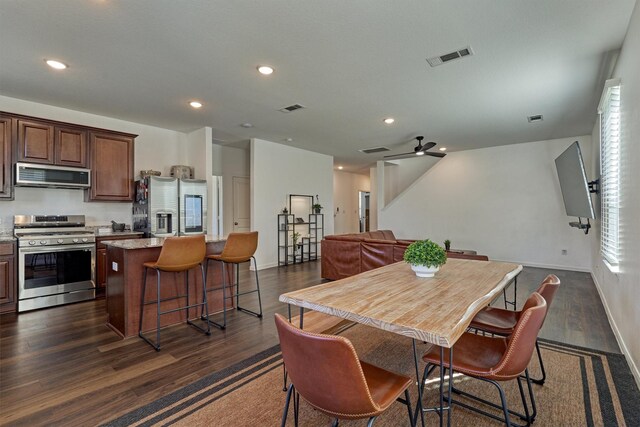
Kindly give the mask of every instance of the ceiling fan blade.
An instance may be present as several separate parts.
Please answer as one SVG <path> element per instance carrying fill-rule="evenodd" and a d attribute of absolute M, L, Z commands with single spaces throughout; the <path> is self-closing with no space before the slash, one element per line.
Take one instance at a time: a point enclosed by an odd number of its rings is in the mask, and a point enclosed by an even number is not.
<path fill-rule="evenodd" d="M 430 149 L 434 147 L 437 144 L 434 142 L 426 142 L 422 147 L 422 151 L 425 151 Z"/>
<path fill-rule="evenodd" d="M 446 156 L 446 153 L 438 152 L 424 152 L 424 154 L 430 156 L 435 157 L 437 157 L 441 158 Z"/>

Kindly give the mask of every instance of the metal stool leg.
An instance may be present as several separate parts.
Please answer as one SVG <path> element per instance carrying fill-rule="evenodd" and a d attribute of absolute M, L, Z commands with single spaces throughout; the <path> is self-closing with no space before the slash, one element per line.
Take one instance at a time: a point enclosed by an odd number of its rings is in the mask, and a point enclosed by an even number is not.
<path fill-rule="evenodd" d="M 255 259 L 252 255 L 251 259 L 253 259 L 254 263 L 256 282 L 256 289 L 242 293 L 239 292 L 239 264 L 236 264 L 237 270 L 236 268 L 237 273 L 236 282 L 238 285 L 236 294 L 236 298 L 237 310 L 241 311 L 259 318 L 262 318 L 263 313 L 262 310 L 261 298 L 257 268 L 257 264 Z M 240 306 L 239 301 L 239 295 L 249 294 L 250 293 L 254 293 L 256 292 L 258 293 L 259 307 L 259 312 L 255 312 L 246 308 Z"/>

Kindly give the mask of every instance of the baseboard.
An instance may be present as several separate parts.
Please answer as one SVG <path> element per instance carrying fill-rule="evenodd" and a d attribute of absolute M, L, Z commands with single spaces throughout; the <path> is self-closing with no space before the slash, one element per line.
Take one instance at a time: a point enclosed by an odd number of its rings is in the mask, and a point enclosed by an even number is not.
<path fill-rule="evenodd" d="M 609 322 L 617 342 L 629 366 L 638 387 L 640 388 L 640 371 L 634 361 L 629 356 L 630 353 L 620 333 L 615 321 L 612 316 L 609 307 L 602 291 L 601 286 L 596 277 L 592 272 L 591 276 L 595 284 L 607 316 Z"/>
<path fill-rule="evenodd" d="M 512 263 L 521 264 L 524 266 L 530 267 L 550 269 L 561 270 L 573 271 L 580 272 L 591 273 L 591 269 L 589 268 L 578 267 L 562 265 L 535 263 L 526 262 L 510 260 L 500 260 L 491 258 L 490 261 L 496 261 Z"/>
<path fill-rule="evenodd" d="M 278 266 L 278 263 L 276 262 L 272 263 L 260 264 L 259 263 L 257 267 L 258 271 L 269 268 L 276 267 Z M 254 270 L 254 268 L 252 264 L 250 267 L 250 270 Z"/>

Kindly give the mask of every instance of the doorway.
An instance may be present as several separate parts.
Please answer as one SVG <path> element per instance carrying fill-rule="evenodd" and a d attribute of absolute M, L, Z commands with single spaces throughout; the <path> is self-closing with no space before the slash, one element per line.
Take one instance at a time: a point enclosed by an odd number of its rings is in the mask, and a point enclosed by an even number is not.
<path fill-rule="evenodd" d="M 359 191 L 359 226 L 360 232 L 370 231 L 370 191 Z"/>
<path fill-rule="evenodd" d="M 233 176 L 233 232 L 245 232 L 250 231 L 250 198 L 249 177 L 239 177 Z"/>

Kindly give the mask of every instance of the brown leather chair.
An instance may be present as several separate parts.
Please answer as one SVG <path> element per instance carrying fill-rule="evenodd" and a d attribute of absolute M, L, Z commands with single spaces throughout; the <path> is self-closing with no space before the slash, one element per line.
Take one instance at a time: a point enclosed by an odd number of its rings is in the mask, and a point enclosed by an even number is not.
<path fill-rule="evenodd" d="M 529 379 L 527 367 L 532 356 L 538 333 L 546 315 L 547 305 L 544 298 L 539 294 L 534 292 L 527 300 L 511 335 L 507 337 L 491 337 L 466 332 L 457 340 L 453 348 L 453 371 L 491 383 L 498 388 L 501 400 L 501 406 L 452 387 L 453 392 L 474 399 L 482 403 L 502 410 L 504 415 L 503 419 L 466 403 L 454 400 L 456 404 L 504 422 L 510 427 L 510 414 L 516 415 L 525 420 L 528 426 L 535 419 L 536 413 L 535 400 Z M 525 414 L 523 415 L 509 410 L 504 392 L 499 382 L 517 379 Z M 423 360 L 427 362 L 421 384 L 422 389 L 428 376 L 441 362 L 441 348 L 433 345 L 423 356 Z M 521 379 L 524 372 L 532 405 L 532 415 L 529 411 Z M 445 368 L 450 369 L 449 362 L 450 358 L 449 349 L 444 348 L 442 360 Z"/>
<path fill-rule="evenodd" d="M 221 263 L 222 269 L 222 288 L 209 289 L 209 291 L 222 290 L 223 294 L 223 323 L 219 324 L 207 318 L 210 323 L 221 329 L 226 329 L 226 301 L 235 297 L 236 309 L 259 318 L 262 318 L 262 309 L 257 266 L 254 255 L 258 244 L 258 231 L 252 232 L 235 232 L 228 235 L 225 245 L 221 254 L 208 255 L 206 261 L 205 276 L 208 276 L 209 261 L 216 261 Z M 255 273 L 256 289 L 241 293 L 239 287 L 239 264 L 247 262 L 251 262 L 253 259 Z M 258 299 L 259 311 L 258 313 L 240 306 L 239 296 L 257 292 Z M 226 294 L 228 270 L 225 264 L 233 264 L 236 266 L 235 277 L 235 294 L 228 296 Z"/>
<path fill-rule="evenodd" d="M 342 419 L 352 420 L 359 419 L 369 419 L 368 426 L 396 400 L 407 405 L 410 424 L 414 427 L 414 422 L 407 388 L 413 383 L 412 379 L 383 369 L 359 360 L 351 342 L 344 337 L 307 332 L 296 327 L 287 321 L 283 315 L 275 314 L 275 322 L 277 327 L 283 359 L 291 381 L 287 394 L 281 425 L 285 427 L 291 396 L 294 395 L 294 409 L 295 425 L 298 426 L 298 394 L 313 407 L 335 419 L 334 426 Z M 399 397 L 404 393 L 404 399 Z"/>
<path fill-rule="evenodd" d="M 517 322 L 522 315 L 522 311 L 514 311 L 493 307 L 486 307 L 475 316 L 470 325 L 471 328 L 490 333 L 504 336 L 511 335 Z M 536 292 L 540 294 L 545 300 L 549 308 L 560 285 L 560 281 L 558 277 L 552 274 L 547 276 L 539 287 Z M 532 382 L 542 385 L 546 379 L 546 373 L 538 342 L 536 339 L 536 350 L 540 365 L 542 374 L 541 379 L 531 379 Z"/>
<path fill-rule="evenodd" d="M 141 299 L 139 330 L 139 336 L 152 346 L 158 351 L 160 350 L 160 323 L 161 315 L 177 311 L 201 306 L 208 317 L 208 308 L 206 296 L 206 282 L 202 262 L 206 253 L 206 244 L 204 235 L 185 237 L 173 237 L 165 239 L 157 262 L 144 262 L 143 288 Z M 171 298 L 161 298 L 161 272 L 185 272 L 186 302 L 185 306 L 161 312 L 161 302 L 173 299 L 179 299 L 185 297 L 181 294 Z M 203 294 L 204 298 L 202 302 L 190 305 L 189 278 L 189 270 L 200 265 L 203 282 Z M 144 307 L 151 304 L 156 304 L 156 339 L 155 343 L 143 335 L 142 331 Z M 149 269 L 155 270 L 157 275 L 157 287 L 156 300 L 150 301 L 145 300 L 146 295 L 147 273 Z M 191 322 L 187 315 L 187 323 L 195 327 L 210 336 L 210 325 L 205 329 Z"/>

